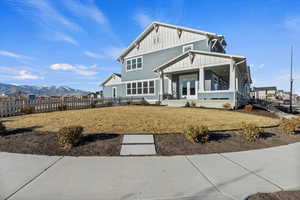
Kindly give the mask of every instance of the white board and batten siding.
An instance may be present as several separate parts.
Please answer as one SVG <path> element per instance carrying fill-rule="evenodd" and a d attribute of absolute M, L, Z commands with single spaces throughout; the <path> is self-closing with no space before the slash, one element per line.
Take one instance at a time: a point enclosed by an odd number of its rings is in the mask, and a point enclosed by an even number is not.
<path fill-rule="evenodd" d="M 163 71 L 166 73 L 174 72 L 179 71 L 192 69 L 201 67 L 202 66 L 216 65 L 223 64 L 230 64 L 232 60 L 231 58 L 220 57 L 214 56 L 204 55 L 198 54 L 194 54 L 195 56 L 193 61 L 192 63 L 189 56 L 188 56 L 171 65 L 165 69 Z"/>
<path fill-rule="evenodd" d="M 154 29 L 144 38 L 139 42 L 139 47 L 136 47 L 131 50 L 125 57 L 125 59 L 138 56 L 147 53 L 153 52 L 153 51 L 165 49 L 173 47 L 180 45 L 186 44 L 190 42 L 207 39 L 207 36 L 206 36 L 202 34 L 191 32 L 184 30 L 183 29 L 180 37 L 179 37 L 177 29 L 169 27 L 161 26 L 159 26 L 158 31 Z"/>
<path fill-rule="evenodd" d="M 104 84 L 104 86 L 108 86 L 113 85 L 121 84 L 121 77 L 114 75 Z"/>

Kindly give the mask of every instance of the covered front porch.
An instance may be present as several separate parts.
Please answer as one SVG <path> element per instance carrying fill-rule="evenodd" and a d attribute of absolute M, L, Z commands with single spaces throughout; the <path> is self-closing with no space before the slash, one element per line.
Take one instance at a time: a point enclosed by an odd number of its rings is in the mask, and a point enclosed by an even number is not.
<path fill-rule="evenodd" d="M 240 103 L 239 100 L 246 97 L 248 94 L 247 87 L 250 81 L 244 57 L 238 57 L 238 59 L 234 59 L 233 57 L 229 57 L 225 54 L 206 52 L 205 53 L 197 51 L 195 52 L 191 51 L 176 58 L 168 63 L 164 64 L 155 70 L 160 74 L 160 100 L 168 104 L 178 104 L 178 102 L 186 103 L 186 101 L 194 101 L 198 106 L 209 107 L 222 107 L 226 104 L 228 104 L 233 108 L 238 107 Z"/>

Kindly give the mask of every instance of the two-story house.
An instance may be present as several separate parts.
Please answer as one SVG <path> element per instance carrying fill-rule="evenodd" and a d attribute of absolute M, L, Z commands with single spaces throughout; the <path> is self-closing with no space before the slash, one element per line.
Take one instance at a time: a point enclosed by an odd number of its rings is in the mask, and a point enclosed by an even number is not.
<path fill-rule="evenodd" d="M 169 105 L 183 105 L 188 101 L 192 101 L 196 102 L 197 106 L 210 107 L 222 107 L 226 104 L 230 104 L 231 108 L 236 108 L 246 103 L 249 98 L 249 92 L 251 81 L 250 70 L 246 63 L 246 58 L 242 56 L 226 54 L 225 51 L 226 42 L 224 36 L 213 33 L 157 22 L 153 22 L 125 49 L 117 59 L 122 65 L 122 74 L 113 74 L 101 84 L 104 97 L 144 97 L 148 102 L 160 101 L 164 104 Z"/>

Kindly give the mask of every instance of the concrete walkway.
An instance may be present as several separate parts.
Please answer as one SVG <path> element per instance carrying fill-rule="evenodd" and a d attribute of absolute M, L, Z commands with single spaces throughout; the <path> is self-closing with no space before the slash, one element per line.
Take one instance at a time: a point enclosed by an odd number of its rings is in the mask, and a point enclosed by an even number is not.
<path fill-rule="evenodd" d="M 231 153 L 184 156 L 158 157 L 160 156 L 138 157 L 56 157 L 25 155 L 8 153 L 0 153 L 0 199 L 21 200 L 66 200 L 74 200 L 79 199 L 92 200 L 96 199 L 113 200 L 117 199 L 128 200 L 174 200 L 184 199 L 189 200 L 238 200 L 243 199 L 252 193 L 294 189 L 300 189 L 300 143 L 266 149 Z"/>
<path fill-rule="evenodd" d="M 156 150 L 155 146 L 154 139 L 153 135 L 137 135 L 131 134 L 129 135 L 124 135 L 122 143 L 120 155 L 124 156 L 133 155 L 154 155 L 156 154 Z"/>

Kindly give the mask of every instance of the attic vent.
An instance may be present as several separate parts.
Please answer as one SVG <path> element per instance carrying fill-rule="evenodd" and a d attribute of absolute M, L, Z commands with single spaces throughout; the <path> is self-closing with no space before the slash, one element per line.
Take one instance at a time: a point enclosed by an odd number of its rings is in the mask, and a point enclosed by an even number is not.
<path fill-rule="evenodd" d="M 182 29 L 179 29 L 178 27 L 177 32 L 179 38 L 180 38 L 182 34 Z"/>

